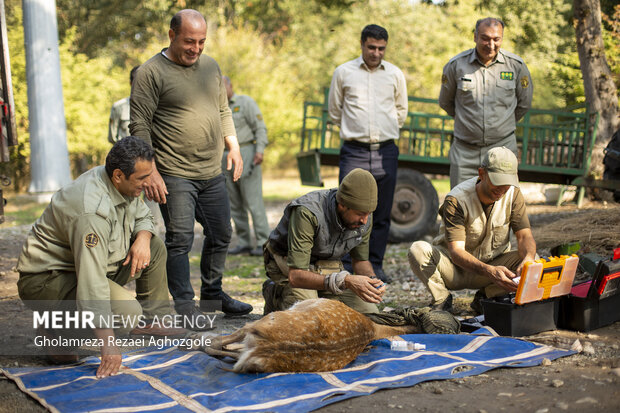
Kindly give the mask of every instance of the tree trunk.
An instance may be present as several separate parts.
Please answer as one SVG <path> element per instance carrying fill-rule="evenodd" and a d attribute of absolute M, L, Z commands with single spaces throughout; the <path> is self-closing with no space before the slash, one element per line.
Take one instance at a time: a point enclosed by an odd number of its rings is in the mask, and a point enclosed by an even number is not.
<path fill-rule="evenodd" d="M 598 178 L 602 177 L 603 171 L 603 149 L 620 125 L 618 105 L 617 89 L 613 80 L 611 71 L 606 59 L 602 35 L 600 0 L 573 0 L 574 25 L 576 33 L 577 46 L 584 86 L 586 100 L 591 111 L 600 113 L 596 140 L 592 155 L 592 162 L 590 168 L 591 173 Z"/>

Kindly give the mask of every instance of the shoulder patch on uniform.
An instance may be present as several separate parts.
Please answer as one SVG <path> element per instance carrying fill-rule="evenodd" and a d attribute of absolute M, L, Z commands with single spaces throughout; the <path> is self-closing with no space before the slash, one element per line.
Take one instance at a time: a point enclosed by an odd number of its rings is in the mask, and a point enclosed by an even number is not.
<path fill-rule="evenodd" d="M 257 114 L 256 117 L 260 122 L 261 120 L 262 122 L 263 118 L 262 114 Z"/>
<path fill-rule="evenodd" d="M 98 243 L 99 241 L 99 237 L 94 233 L 90 233 L 85 236 L 84 243 L 86 247 L 91 248 L 95 247 Z"/>
<path fill-rule="evenodd" d="M 501 73 L 500 71 L 500 79 L 505 80 L 513 80 L 514 78 L 514 74 L 511 70 L 511 72 L 502 71 Z"/>
<path fill-rule="evenodd" d="M 447 74 L 442 74 L 441 81 L 442 84 L 446 84 L 448 83 L 448 79 L 446 75 Z"/>
<path fill-rule="evenodd" d="M 520 81 L 522 88 L 525 89 L 529 86 L 529 77 L 527 76 L 523 76 Z"/>
<path fill-rule="evenodd" d="M 240 111 L 240 107 L 239 106 L 235 106 L 233 109 L 234 114 L 235 113 Z"/>

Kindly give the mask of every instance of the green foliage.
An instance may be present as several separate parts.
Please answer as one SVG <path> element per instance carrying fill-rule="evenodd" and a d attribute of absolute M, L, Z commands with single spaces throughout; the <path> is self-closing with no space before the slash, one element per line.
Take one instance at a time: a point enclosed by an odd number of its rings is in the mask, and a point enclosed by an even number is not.
<path fill-rule="evenodd" d="M 480 5 L 488 9 L 492 16 L 496 16 L 502 19 L 506 25 L 505 36 L 514 46 L 514 52 L 520 55 L 524 55 L 539 59 L 549 55 L 554 55 L 558 49 L 564 46 L 566 42 L 574 44 L 574 33 L 567 33 L 567 23 L 571 15 L 571 0 L 530 1 L 494 0 L 481 0 Z"/>
<path fill-rule="evenodd" d="M 530 69 L 535 87 L 534 106 L 546 108 L 565 106 L 583 99 L 583 89 L 576 50 L 570 0 L 525 1 L 501 0 L 447 0 L 443 2 L 383 0 L 366 1 L 338 0 L 220 0 L 216 1 L 198 0 L 57 0 L 60 47 L 68 144 L 75 174 L 92 165 L 101 163 L 109 145 L 106 138 L 109 109 L 113 102 L 129 95 L 128 72 L 132 66 L 143 62 L 168 45 L 167 31 L 171 16 L 182 8 L 195 8 L 205 15 L 208 25 L 206 52 L 218 61 L 224 73 L 231 77 L 236 93 L 252 95 L 263 111 L 271 143 L 267 150 L 266 169 L 295 167 L 294 155 L 299 149 L 303 101 L 308 100 L 322 101 L 324 88 L 329 86 L 334 68 L 360 55 L 360 30 L 368 23 L 380 24 L 388 29 L 390 37 L 385 59 L 400 67 L 406 75 L 409 95 L 434 98 L 438 96 L 442 68 L 452 56 L 474 46 L 473 29 L 477 18 L 496 15 L 507 23 L 503 47 L 522 56 Z M 14 155 L 13 171 L 22 177 L 28 174 L 28 120 L 23 33 L 19 0 L 5 0 L 20 144 Z M 609 13 L 615 3 L 611 0 L 602 0 L 602 6 L 609 16 L 604 33 L 608 58 L 617 80 L 620 70 L 620 40 L 618 26 L 619 17 Z M 438 107 L 423 107 L 423 111 L 442 112 Z"/>
<path fill-rule="evenodd" d="M 183 1 L 147 0 L 57 0 L 57 16 L 60 42 L 69 45 L 72 52 L 94 57 L 107 52 L 113 57 L 118 65 L 124 65 L 128 57 L 132 55 L 131 49 L 144 47 L 166 27 L 172 15 L 171 11 Z"/>
<path fill-rule="evenodd" d="M 620 98 L 620 4 L 616 4 L 614 9 L 612 9 L 606 14 L 604 10 L 602 11 L 603 29 L 603 37 L 605 45 L 605 50 L 607 61 L 610 67 L 618 91 L 618 95 Z M 603 9 L 603 1 L 601 6 Z"/>
<path fill-rule="evenodd" d="M 129 95 L 128 71 L 114 66 L 112 60 L 106 57 L 89 58 L 83 54 L 70 52 L 73 37 L 73 33 L 68 33 L 60 47 L 61 71 L 67 131 L 67 140 L 70 156 L 75 165 L 76 173 L 82 173 L 91 166 L 103 163 L 110 145 L 107 139 L 107 131 L 110 109 L 113 102 Z"/>
<path fill-rule="evenodd" d="M 276 47 L 271 44 L 265 35 L 261 35 L 248 26 L 233 28 L 219 28 L 205 48 L 205 52 L 212 56 L 218 61 L 223 73 L 231 78 L 235 92 L 239 94 L 246 94 L 254 98 L 261 109 L 267 126 L 270 143 L 265 160 L 266 167 L 274 166 L 283 159 L 292 159 L 298 146 L 295 136 L 301 125 L 303 96 L 291 96 L 291 90 L 287 87 L 290 82 L 288 63 L 285 56 L 279 53 Z M 236 50 L 233 55 L 230 50 Z"/>
<path fill-rule="evenodd" d="M 63 99 L 67 129 L 67 140 L 70 157 L 74 165 L 73 174 L 77 175 L 92 166 L 103 163 L 105 155 L 110 146 L 107 140 L 107 131 L 110 107 L 114 101 L 128 96 L 130 89 L 128 78 L 129 69 L 124 69 L 114 65 L 113 60 L 108 57 L 89 58 L 84 54 L 72 52 L 75 35 L 75 28 L 70 32 L 65 33 L 64 39 L 60 46 L 61 75 L 63 86 Z M 23 189 L 27 183 L 29 150 L 28 113 L 28 103 L 22 13 L 16 2 L 10 2 L 6 8 L 9 44 L 11 60 L 11 71 L 14 95 L 18 139 L 19 145 L 13 150 L 11 164 L 2 166 L 6 173 L 14 179 L 15 189 Z"/>

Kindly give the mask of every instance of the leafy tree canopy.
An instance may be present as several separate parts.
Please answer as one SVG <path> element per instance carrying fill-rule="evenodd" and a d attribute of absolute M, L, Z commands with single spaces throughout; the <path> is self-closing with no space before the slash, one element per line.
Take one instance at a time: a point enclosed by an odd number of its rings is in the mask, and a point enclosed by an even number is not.
<path fill-rule="evenodd" d="M 168 45 L 167 32 L 171 16 L 182 8 L 194 8 L 202 12 L 209 24 L 205 52 L 214 57 L 233 81 L 236 92 L 250 95 L 256 99 L 264 114 L 271 142 L 266 160 L 268 166 L 289 166 L 297 149 L 304 100 L 321 100 L 335 67 L 360 55 L 360 31 L 366 24 L 374 23 L 387 27 L 390 37 L 385 58 L 402 69 L 407 79 L 409 95 L 437 98 L 443 64 L 459 52 L 474 47 L 473 28 L 479 18 L 495 15 L 506 22 L 504 48 L 522 56 L 531 70 L 535 87 L 534 102 L 535 107 L 561 107 L 583 100 L 583 88 L 576 49 L 570 0 L 550 0 L 543 2 L 532 0 L 466 0 L 424 1 L 372 0 L 364 1 L 336 0 L 56 0 L 69 150 L 75 164 L 74 175 L 86 165 L 100 164 L 109 147 L 106 138 L 109 111 L 113 102 L 129 94 L 128 73 L 132 66 L 143 62 Z M 20 0 L 5 0 L 18 119 L 21 157 L 27 160 L 27 104 Z M 601 0 L 604 13 L 606 52 L 617 82 L 620 69 L 620 12 L 615 0 Z M 440 112 L 439 107 L 426 107 L 421 110 Z"/>

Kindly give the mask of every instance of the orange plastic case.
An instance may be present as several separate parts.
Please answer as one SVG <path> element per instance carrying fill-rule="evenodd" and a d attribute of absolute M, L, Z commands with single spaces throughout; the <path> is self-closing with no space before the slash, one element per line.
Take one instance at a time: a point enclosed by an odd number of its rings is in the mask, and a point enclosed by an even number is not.
<path fill-rule="evenodd" d="M 515 298 L 515 303 L 520 305 L 527 303 L 564 295 L 570 293 L 578 264 L 579 258 L 574 254 L 570 256 L 551 257 L 546 260 L 541 259 L 531 262 L 525 263 L 519 282 Z"/>

